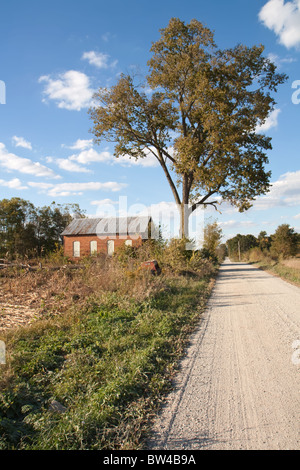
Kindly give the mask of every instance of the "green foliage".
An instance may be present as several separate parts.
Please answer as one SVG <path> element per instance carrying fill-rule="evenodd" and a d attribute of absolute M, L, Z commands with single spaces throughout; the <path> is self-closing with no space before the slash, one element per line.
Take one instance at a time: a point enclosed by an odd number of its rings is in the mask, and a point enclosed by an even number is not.
<path fill-rule="evenodd" d="M 47 262 L 51 264 L 58 265 L 63 265 L 67 263 L 68 262 L 68 258 L 64 256 L 64 248 L 62 244 L 58 242 L 57 241 L 54 245 L 54 240 L 53 242 L 53 246 L 52 250 L 47 252 L 46 257 Z"/>
<path fill-rule="evenodd" d="M 174 238 L 169 241 L 166 247 L 164 253 L 164 259 L 166 264 L 173 270 L 177 273 L 188 269 L 189 252 L 186 250 L 186 246 L 187 240 L 185 239 L 178 239 Z"/>
<path fill-rule="evenodd" d="M 219 246 L 223 235 L 222 234 L 222 230 L 218 223 L 217 222 L 213 222 L 206 225 L 204 229 L 204 242 L 203 247 L 210 252 L 215 255 L 217 254 L 217 249 Z"/>
<path fill-rule="evenodd" d="M 12 257 L 21 256 L 39 256 L 44 255 L 56 249 L 58 243 L 61 243 L 61 234 L 64 229 L 71 221 L 73 217 L 83 217 L 83 213 L 77 204 L 56 205 L 54 201 L 48 206 L 40 207 L 36 208 L 31 202 L 18 198 L 0 200 L 0 256 L 8 256 Z"/>
<path fill-rule="evenodd" d="M 11 255 L 15 252 L 23 256 L 27 250 L 33 249 L 35 244 L 34 239 L 34 220 L 35 214 L 34 205 L 27 201 L 16 197 L 9 200 L 7 199 L 0 200 L 0 255 L 4 256 L 7 254 Z"/>
<path fill-rule="evenodd" d="M 295 255 L 297 252 L 299 236 L 296 234 L 294 229 L 287 224 L 281 224 L 276 230 L 274 234 L 271 238 L 271 242 L 270 251 L 272 255 L 278 256 L 284 259 Z"/>
<path fill-rule="evenodd" d="M 19 450 L 76 450 L 127 449 L 138 448 L 148 425 L 147 420 L 151 416 L 161 397 L 170 388 L 170 379 L 176 368 L 189 334 L 197 321 L 210 291 L 208 280 L 174 277 L 165 279 L 151 277 L 151 283 L 160 286 L 153 294 L 140 300 L 117 291 L 103 293 L 100 299 L 91 299 L 81 311 L 72 311 L 69 315 L 55 318 L 47 322 L 37 322 L 30 327 L 21 329 L 6 335 L 5 340 L 7 347 L 7 365 L 0 368 L 0 448 Z M 50 403 L 55 399 L 66 407 L 66 412 L 61 414 L 51 411 Z"/>
<path fill-rule="evenodd" d="M 261 231 L 258 236 L 257 238 L 259 245 L 260 250 L 264 251 L 265 250 L 269 250 L 271 245 L 271 237 L 268 237 L 266 231 Z"/>
<path fill-rule="evenodd" d="M 232 260 L 239 260 L 237 248 L 237 243 L 240 242 L 241 252 L 241 260 L 257 264 L 260 268 L 291 282 L 300 285 L 300 260 L 297 256 L 300 252 L 300 234 L 296 233 L 294 229 L 287 224 L 283 224 L 278 226 L 274 234 L 268 236 L 266 231 L 261 231 L 256 239 L 253 235 L 249 236 L 238 235 L 226 242 L 227 244 L 229 255 Z"/>
<path fill-rule="evenodd" d="M 167 243 L 161 255 L 160 259 L 164 270 L 168 270 L 171 272 L 179 274 L 196 275 L 202 277 L 208 277 L 214 275 L 218 266 L 219 262 L 218 258 L 215 253 L 204 248 L 200 250 L 190 250 L 186 249 L 186 246 L 191 244 L 190 240 L 183 238 L 174 238 Z"/>
<path fill-rule="evenodd" d="M 258 244 L 258 242 L 255 236 L 251 235 L 252 234 L 244 235 L 239 234 L 234 237 L 228 240 L 227 241 L 228 253 L 230 258 L 233 259 L 239 259 L 239 255 L 243 256 L 252 248 L 256 247 Z"/>

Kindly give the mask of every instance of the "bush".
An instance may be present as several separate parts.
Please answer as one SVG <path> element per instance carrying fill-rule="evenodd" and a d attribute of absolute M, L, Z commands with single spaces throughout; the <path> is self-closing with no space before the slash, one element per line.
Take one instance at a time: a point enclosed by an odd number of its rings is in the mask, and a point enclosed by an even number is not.
<path fill-rule="evenodd" d="M 200 250 L 187 250 L 186 245 L 189 241 L 185 239 L 172 239 L 163 252 L 162 263 L 162 269 L 167 268 L 176 274 L 196 274 L 200 276 L 209 276 L 213 275 L 219 263 L 216 255 L 204 248 Z"/>
<path fill-rule="evenodd" d="M 250 250 L 248 254 L 248 261 L 251 262 L 258 262 L 263 260 L 265 255 L 259 247 L 255 247 Z"/>
<path fill-rule="evenodd" d="M 271 255 L 281 259 L 285 259 L 292 256 L 296 255 L 297 251 L 298 239 L 298 234 L 287 224 L 281 224 L 277 229 L 275 233 L 272 237 L 271 245 L 270 250 Z"/>
<path fill-rule="evenodd" d="M 55 245 L 55 249 L 46 255 L 46 262 L 56 265 L 63 265 L 67 263 L 68 262 L 68 258 L 64 256 L 64 248 L 61 244 L 57 243 Z"/>
<path fill-rule="evenodd" d="M 216 271 L 216 267 L 217 263 L 213 263 L 211 259 L 203 257 L 203 255 L 202 250 L 193 252 L 188 264 L 188 267 L 202 277 L 213 276 Z"/>
<path fill-rule="evenodd" d="M 190 252 L 186 249 L 186 245 L 188 241 L 185 239 L 177 239 L 175 238 L 170 240 L 164 251 L 162 263 L 167 266 L 174 272 L 179 273 L 188 269 L 188 264 L 190 256 Z"/>

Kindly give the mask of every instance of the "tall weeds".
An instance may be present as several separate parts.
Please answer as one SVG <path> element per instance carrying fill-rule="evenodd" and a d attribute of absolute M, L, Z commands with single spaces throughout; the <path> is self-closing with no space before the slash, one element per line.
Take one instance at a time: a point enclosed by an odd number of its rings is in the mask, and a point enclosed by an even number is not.
<path fill-rule="evenodd" d="M 170 389 L 171 381 L 188 340 L 189 335 L 199 320 L 212 286 L 211 280 L 218 268 L 206 260 L 171 255 L 166 248 L 148 244 L 138 250 L 121 250 L 111 259 L 84 260 L 84 268 L 72 269 L 68 266 L 57 271 L 18 272 L 10 285 L 8 278 L 1 283 L 13 295 L 37 295 L 36 303 L 42 302 L 39 319 L 25 327 L 8 330 L 0 334 L 7 347 L 7 364 L 0 367 L 0 449 L 134 449 L 143 447 L 143 440 L 164 394 Z M 141 261 L 156 256 L 163 270 L 161 276 L 155 276 L 141 268 Z M 64 412 L 55 412 L 51 405 L 55 399 L 62 405 Z"/>

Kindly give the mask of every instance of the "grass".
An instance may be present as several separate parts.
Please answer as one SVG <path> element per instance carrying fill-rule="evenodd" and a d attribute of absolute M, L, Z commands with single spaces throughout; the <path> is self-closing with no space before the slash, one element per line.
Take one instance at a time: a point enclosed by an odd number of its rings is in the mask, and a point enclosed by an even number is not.
<path fill-rule="evenodd" d="M 300 268 L 287 265 L 283 262 L 277 261 L 279 262 L 264 260 L 266 261 L 255 262 L 256 266 L 263 270 L 264 270 L 289 282 L 298 286 L 300 286 Z"/>
<path fill-rule="evenodd" d="M 157 277 L 140 273 L 130 277 L 130 286 L 124 282 L 124 273 L 118 277 L 118 287 L 114 276 L 109 288 L 95 290 L 79 305 L 70 304 L 64 313 L 49 316 L 34 322 L 30 326 L 10 330 L 1 334 L 1 339 L 5 341 L 7 353 L 7 364 L 0 366 L 0 449 L 13 450 L 66 450 L 137 449 L 142 448 L 144 439 L 163 396 L 169 389 L 190 334 L 198 321 L 211 291 L 214 270 L 204 275 L 195 273 L 191 276 L 170 273 Z M 65 413 L 52 412 L 51 405 L 54 399 L 65 407 Z M 96 281 L 89 279 L 86 272 L 71 275 L 84 277 L 90 288 Z M 56 284 L 56 293 L 59 298 L 59 290 Z"/>
<path fill-rule="evenodd" d="M 242 259 L 243 261 L 254 265 L 258 268 L 265 271 L 286 281 L 297 286 L 300 286 L 300 255 L 294 256 L 289 258 L 285 258 L 279 253 L 276 257 L 272 255 L 267 251 L 263 251 L 257 247 L 256 247 L 242 254 Z M 239 260 L 234 256 L 230 259 L 237 261 Z"/>

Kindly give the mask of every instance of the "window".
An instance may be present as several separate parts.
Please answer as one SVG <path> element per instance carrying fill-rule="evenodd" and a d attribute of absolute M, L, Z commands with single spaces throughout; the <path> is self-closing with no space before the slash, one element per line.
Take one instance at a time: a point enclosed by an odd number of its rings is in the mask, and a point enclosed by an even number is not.
<path fill-rule="evenodd" d="M 97 253 L 97 241 L 91 241 L 90 244 L 90 254 L 92 255 L 96 255 Z"/>
<path fill-rule="evenodd" d="M 132 241 L 133 240 L 129 239 L 125 241 L 125 245 L 127 246 L 131 246 L 132 248 Z"/>
<path fill-rule="evenodd" d="M 110 256 L 112 256 L 114 252 L 114 241 L 112 240 L 108 240 L 107 245 L 107 254 Z"/>
<path fill-rule="evenodd" d="M 78 241 L 74 241 L 73 244 L 73 256 L 76 257 L 80 257 L 80 242 Z"/>

